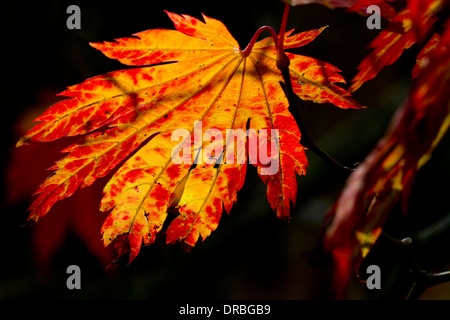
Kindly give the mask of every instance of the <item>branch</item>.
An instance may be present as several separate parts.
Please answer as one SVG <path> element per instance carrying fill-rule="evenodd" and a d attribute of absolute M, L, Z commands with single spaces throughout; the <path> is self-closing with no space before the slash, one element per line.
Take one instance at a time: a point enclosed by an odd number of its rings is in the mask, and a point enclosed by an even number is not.
<path fill-rule="evenodd" d="M 399 240 L 383 232 L 382 235 L 389 240 L 396 244 L 406 248 L 408 250 L 412 260 L 412 266 L 410 271 L 413 278 L 413 282 L 411 287 L 405 299 L 408 300 L 418 300 L 425 290 L 429 288 L 446 282 L 450 282 L 450 271 L 446 271 L 437 273 L 429 272 L 421 269 L 416 257 L 414 250 L 413 244 L 413 240 L 409 237 L 401 240 Z"/>

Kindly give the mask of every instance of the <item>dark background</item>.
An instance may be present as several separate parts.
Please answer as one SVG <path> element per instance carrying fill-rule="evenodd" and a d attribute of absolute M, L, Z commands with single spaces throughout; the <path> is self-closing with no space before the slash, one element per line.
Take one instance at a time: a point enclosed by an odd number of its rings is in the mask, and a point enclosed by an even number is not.
<path fill-rule="evenodd" d="M 115 272 L 105 272 L 109 251 L 100 249 L 100 227 L 91 229 L 90 241 L 98 241 L 95 248 L 86 242 L 72 220 L 64 219 L 65 212 L 72 217 L 83 216 L 96 221 L 91 226 L 105 218 L 96 212 L 102 186 L 108 180 L 102 179 L 91 188 L 79 192 L 73 200 L 65 200 L 55 206 L 55 217 L 52 223 L 52 211 L 32 227 L 25 225 L 27 214 L 26 210 L 38 185 L 49 173 L 44 170 L 61 157 L 53 143 L 14 149 L 15 143 L 33 118 L 60 99 L 55 94 L 90 77 L 125 67 L 89 46 L 88 42 L 109 41 L 148 29 L 174 27 L 163 10 L 200 17 L 202 13 L 224 22 L 243 49 L 259 26 L 270 25 L 278 30 L 284 4 L 277 0 L 253 1 L 225 1 L 218 5 L 211 1 L 76 1 L 48 1 L 35 2 L 3 1 L 1 11 L 3 59 L 2 74 L 2 179 L 0 281 L 0 299 L 152 299 L 156 298 L 185 299 L 331 299 L 332 261 L 325 255 L 319 255 L 313 252 L 319 240 L 322 218 L 344 186 L 346 175 L 339 172 L 308 151 L 309 167 L 306 177 L 299 178 L 298 198 L 290 223 L 280 222 L 267 204 L 265 186 L 257 177 L 254 168 L 249 168 L 245 185 L 238 195 L 238 201 L 229 215 L 224 214 L 218 229 L 187 254 L 177 246 L 167 246 L 161 241 L 143 249 L 131 264 L 122 263 Z M 333 106 L 304 103 L 301 110 L 306 126 L 316 143 L 341 162 L 350 165 L 363 160 L 384 132 L 393 114 L 407 95 L 417 48 L 407 51 L 400 61 L 384 70 L 378 77 L 364 86 L 353 96 L 368 109 L 362 110 L 341 110 Z M 397 208 L 392 214 L 385 230 L 399 239 L 410 235 L 414 239 L 417 259 L 423 268 L 435 271 L 450 269 L 450 256 L 448 248 L 450 219 L 449 214 L 450 142 L 447 136 L 436 151 L 435 156 L 418 175 L 412 195 L 410 211 L 405 218 Z M 291 8 L 288 27 L 301 31 L 330 25 L 314 42 L 296 52 L 329 62 L 342 70 L 344 78 L 349 82 L 356 73 L 357 65 L 368 52 L 367 45 L 378 33 L 367 29 L 365 19 L 356 14 L 315 5 Z M 356 299 L 402 298 L 411 286 L 407 265 L 411 257 L 405 250 L 381 238 L 367 261 L 381 266 L 383 283 L 382 290 L 372 292 L 356 281 L 352 282 L 349 298 Z M 68 290 L 66 286 L 66 268 L 73 264 L 81 267 L 82 290 Z M 66 28 L 67 6 L 77 4 L 81 9 L 81 30 L 70 30 Z M 46 237 L 53 238 L 60 233 L 63 237 L 56 251 L 45 259 L 36 253 L 46 245 Z M 450 285 L 441 285 L 426 292 L 421 298 L 450 299 Z"/>

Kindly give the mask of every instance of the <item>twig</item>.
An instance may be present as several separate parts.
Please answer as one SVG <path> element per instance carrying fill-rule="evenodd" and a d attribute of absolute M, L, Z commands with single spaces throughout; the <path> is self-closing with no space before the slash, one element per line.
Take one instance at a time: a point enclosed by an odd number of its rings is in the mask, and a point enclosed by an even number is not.
<path fill-rule="evenodd" d="M 409 291 L 405 298 L 407 300 L 418 300 L 425 290 L 431 287 L 450 281 L 450 271 L 446 271 L 437 273 L 429 272 L 421 269 L 414 251 L 413 240 L 408 237 L 401 240 L 395 238 L 383 232 L 382 235 L 390 241 L 407 249 L 411 258 L 411 271 L 413 282 Z"/>
<path fill-rule="evenodd" d="M 301 133 L 301 138 L 300 143 L 306 148 L 315 153 L 329 164 L 337 168 L 346 172 L 351 172 L 355 170 L 355 168 L 351 168 L 343 165 L 336 160 L 320 148 L 310 137 L 304 125 L 298 110 L 299 104 L 299 99 L 295 93 L 292 86 L 289 68 L 290 63 L 289 59 L 285 53 L 283 48 L 284 34 L 289 10 L 289 6 L 286 2 L 280 33 L 278 36 L 277 57 L 277 67 L 280 71 L 282 75 L 284 83 L 285 94 L 288 100 L 289 106 L 289 110 L 293 116 L 298 126 Z"/>

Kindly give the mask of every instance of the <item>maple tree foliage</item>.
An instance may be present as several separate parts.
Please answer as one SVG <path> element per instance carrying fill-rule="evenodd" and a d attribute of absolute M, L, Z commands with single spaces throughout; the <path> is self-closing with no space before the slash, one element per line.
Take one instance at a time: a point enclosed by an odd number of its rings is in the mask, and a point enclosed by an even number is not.
<path fill-rule="evenodd" d="M 76 194 L 52 209 L 52 214 L 32 227 L 31 235 L 34 258 L 38 269 L 43 274 L 47 274 L 59 250 L 69 236 L 74 236 L 79 238 L 90 252 L 99 260 L 104 267 L 108 266 L 114 258 L 114 251 L 110 248 L 105 248 L 99 240 L 98 232 L 106 215 L 98 212 L 98 203 L 101 199 L 102 191 L 102 185 L 98 183 L 89 188 L 82 190 Z M 27 200 L 35 191 L 36 186 L 47 176 L 46 169 L 59 155 L 59 151 L 69 142 L 65 140 L 59 140 L 53 143 L 39 145 L 35 144 L 24 148 L 11 149 L 10 162 L 5 178 L 8 187 L 6 197 L 8 205 L 17 205 L 22 201 Z M 38 114 L 43 112 L 42 108 L 31 107 L 15 125 L 15 136 L 19 139 L 32 125 L 32 120 Z M 45 105 L 50 101 L 55 102 L 55 91 L 46 89 L 40 94 L 39 104 Z M 30 166 L 30 159 L 33 159 L 33 166 Z M 76 137 L 71 139 L 75 141 Z"/>
<path fill-rule="evenodd" d="M 61 151 L 68 154 L 51 168 L 54 172 L 41 185 L 31 206 L 29 219 L 35 221 L 47 214 L 56 202 L 73 195 L 77 189 L 87 187 L 119 166 L 105 187 L 99 210 L 110 212 L 101 229 L 104 245 L 115 244 L 119 257 L 128 252 L 130 261 L 134 260 L 142 245 L 150 245 L 162 229 L 170 211 L 176 215 L 166 230 L 166 243 L 183 242 L 192 248 L 200 237 L 204 239 L 217 228 L 223 209 L 230 211 L 244 182 L 248 153 L 246 147 L 250 136 L 239 142 L 234 150 L 227 150 L 227 141 L 222 141 L 222 153 L 211 155 L 212 161 L 201 160 L 197 163 L 174 163 L 171 156 L 186 147 L 191 150 L 190 159 L 201 159 L 204 150 L 212 146 L 212 141 L 195 141 L 188 135 L 174 142 L 171 135 L 175 129 L 183 129 L 194 135 L 200 122 L 203 130 L 214 129 L 226 136 L 226 129 L 242 130 L 255 129 L 260 148 L 276 142 L 277 151 L 270 154 L 270 160 L 279 163 L 278 171 L 265 175 L 266 164 L 259 162 L 254 163 L 262 180 L 267 184 L 267 197 L 270 205 L 280 219 L 289 219 L 291 205 L 296 199 L 297 191 L 296 174 L 305 175 L 307 164 L 305 149 L 300 143 L 302 135 L 288 108 L 288 101 L 280 83 L 284 81 L 277 64 L 280 56 L 280 42 L 285 49 L 297 48 L 312 42 L 325 28 L 298 33 L 282 32 L 278 44 L 276 35 L 256 42 L 256 36 L 245 50 L 241 50 L 223 23 L 203 15 L 204 22 L 190 16 L 166 12 L 177 30 L 155 29 L 137 33 L 130 37 L 108 42 L 90 44 L 108 57 L 135 68 L 115 71 L 88 79 L 80 84 L 72 86 L 59 95 L 69 98 L 57 103 L 36 119 L 38 123 L 18 142 L 17 147 L 33 142 L 53 141 L 63 137 L 83 135 L 80 141 Z M 340 108 L 361 108 L 337 83 L 346 83 L 336 67 L 313 58 L 286 52 L 292 88 L 301 99 L 318 103 L 331 103 Z M 224 163 L 219 160 L 240 156 L 233 151 L 244 152 L 245 163 Z M 265 129 L 279 129 L 279 136 L 262 134 Z"/>
<path fill-rule="evenodd" d="M 382 232 L 385 223 L 394 205 L 400 200 L 404 211 L 407 212 L 409 195 L 418 170 L 428 162 L 433 151 L 448 130 L 450 122 L 450 95 L 448 89 L 450 85 L 450 35 L 449 2 L 442 0 L 416 1 L 409 0 L 405 8 L 392 19 L 386 29 L 380 32 L 370 45 L 372 51 L 361 63 L 349 91 L 356 91 L 365 83 L 378 75 L 381 70 L 397 61 L 405 50 L 415 45 L 422 45 L 416 64 L 412 72 L 413 81 L 408 98 L 398 110 L 385 134 L 374 149 L 350 176 L 345 187 L 340 196 L 328 213 L 325 223 L 326 231 L 324 242 L 325 248 L 333 254 L 336 262 L 336 284 L 339 297 L 344 297 L 351 274 L 357 273 L 362 260 L 366 257 Z M 368 1 L 358 1 L 364 5 Z"/>
<path fill-rule="evenodd" d="M 374 49 L 361 63 L 358 68 L 360 70 L 353 80 L 351 91 L 356 91 L 364 83 L 374 78 L 384 67 L 392 64 L 402 55 L 403 51 L 410 48 L 426 35 L 432 27 L 437 21 L 437 15 L 446 4 L 446 0 L 439 1 L 409 1 L 408 6 L 397 14 L 391 21 L 388 27 L 379 34 L 379 35 L 369 46 Z"/>
<path fill-rule="evenodd" d="M 416 45 L 420 49 L 416 64 L 411 73 L 411 88 L 407 99 L 399 108 L 384 135 L 366 158 L 350 175 L 344 188 L 325 218 L 324 248 L 335 258 L 337 287 L 341 298 L 349 282 L 380 236 L 393 206 L 400 201 L 404 211 L 408 212 L 408 200 L 417 172 L 426 164 L 450 125 L 450 25 L 448 0 L 406 1 L 404 7 L 397 11 L 403 2 L 392 0 L 282 0 L 292 6 L 315 3 L 365 15 L 368 5 L 380 5 L 382 16 L 388 24 L 369 45 L 370 53 L 361 61 L 348 91 L 337 85 L 345 82 L 338 69 L 331 64 L 312 58 L 283 51 L 307 45 L 322 33 L 326 28 L 297 33 L 280 31 L 278 35 L 270 28 L 260 28 L 243 51 L 222 22 L 204 15 L 202 21 L 194 17 L 167 12 L 176 30 L 152 29 L 110 42 L 90 44 L 105 55 L 133 68 L 110 72 L 69 87 L 60 95 L 68 98 L 57 103 L 36 119 L 38 123 L 23 136 L 16 146 L 56 140 L 69 136 L 81 136 L 80 140 L 61 151 L 68 154 L 51 168 L 54 172 L 42 183 L 30 208 L 29 219 L 35 221 L 47 214 L 56 202 L 72 196 L 79 189 L 87 187 L 108 174 L 112 176 L 104 188 L 99 210 L 109 213 L 101 228 L 104 246 L 113 245 L 119 257 L 128 252 L 130 262 L 136 257 L 143 245 L 150 245 L 164 228 L 166 243 L 182 242 L 191 248 L 217 228 L 223 211 L 230 212 L 244 183 L 248 163 L 255 165 L 260 178 L 267 186 L 267 200 L 279 219 L 288 220 L 297 196 L 297 175 L 305 175 L 307 167 L 305 133 L 292 112 L 292 95 L 317 103 L 330 103 L 340 108 L 362 108 L 350 95 L 399 59 L 405 51 Z M 267 162 L 248 160 L 253 156 L 248 148 L 253 138 L 261 149 L 276 143 L 276 152 L 269 153 L 270 163 L 279 163 L 276 170 L 267 175 Z M 229 129 L 247 133 L 229 150 L 227 139 L 197 140 L 194 133 L 202 134 L 212 129 L 226 137 Z M 190 162 L 175 163 L 172 156 L 181 152 Z M 173 131 L 181 128 L 186 134 L 173 141 Z M 262 31 L 271 31 L 271 37 L 256 41 Z M 280 63 L 284 55 L 289 64 Z M 206 157 L 204 151 L 215 150 Z M 244 157 L 244 164 L 235 160 Z M 223 162 L 231 157 L 233 163 Z"/>

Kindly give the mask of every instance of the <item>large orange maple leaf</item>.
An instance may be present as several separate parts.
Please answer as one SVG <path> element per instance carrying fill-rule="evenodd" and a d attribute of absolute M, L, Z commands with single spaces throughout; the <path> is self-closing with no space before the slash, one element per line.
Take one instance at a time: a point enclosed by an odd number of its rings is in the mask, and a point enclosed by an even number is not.
<path fill-rule="evenodd" d="M 166 242 L 181 241 L 193 247 L 199 238 L 205 239 L 218 225 L 223 209 L 230 210 L 244 181 L 248 160 L 258 168 L 258 173 L 266 184 L 268 201 L 281 220 L 289 218 L 291 203 L 295 203 L 297 189 L 296 174 L 305 175 L 307 164 L 304 147 L 300 144 L 301 134 L 292 115 L 288 112 L 288 103 L 281 84 L 283 78 L 277 67 L 277 44 L 272 37 L 253 43 L 244 52 L 220 21 L 204 16 L 204 22 L 190 16 L 167 13 L 177 30 L 154 29 L 138 33 L 132 37 L 119 39 L 112 42 L 90 44 L 106 55 L 127 65 L 140 67 L 112 72 L 91 78 L 80 84 L 72 86 L 60 94 L 70 98 L 53 105 L 35 121 L 41 121 L 18 142 L 18 146 L 35 141 L 50 141 L 66 136 L 85 135 L 80 141 L 63 150 L 67 155 L 51 168 L 56 171 L 45 180 L 38 190 L 38 196 L 31 205 L 29 218 L 36 221 L 47 213 L 55 202 L 70 196 L 78 189 L 91 185 L 94 181 L 121 165 L 105 187 L 100 210 L 110 212 L 102 227 L 104 245 L 114 242 L 120 256 L 129 251 L 129 261 L 135 258 L 143 244 L 151 244 L 163 226 L 170 208 L 177 215 L 166 230 Z M 322 103 L 331 103 L 342 108 L 360 108 L 348 92 L 334 83 L 345 83 L 336 67 L 313 58 L 287 53 L 293 89 L 301 99 Z M 289 31 L 284 38 L 284 49 L 296 48 L 308 44 L 322 32 L 323 28 L 293 35 Z M 234 135 L 227 134 L 232 128 Z"/>

